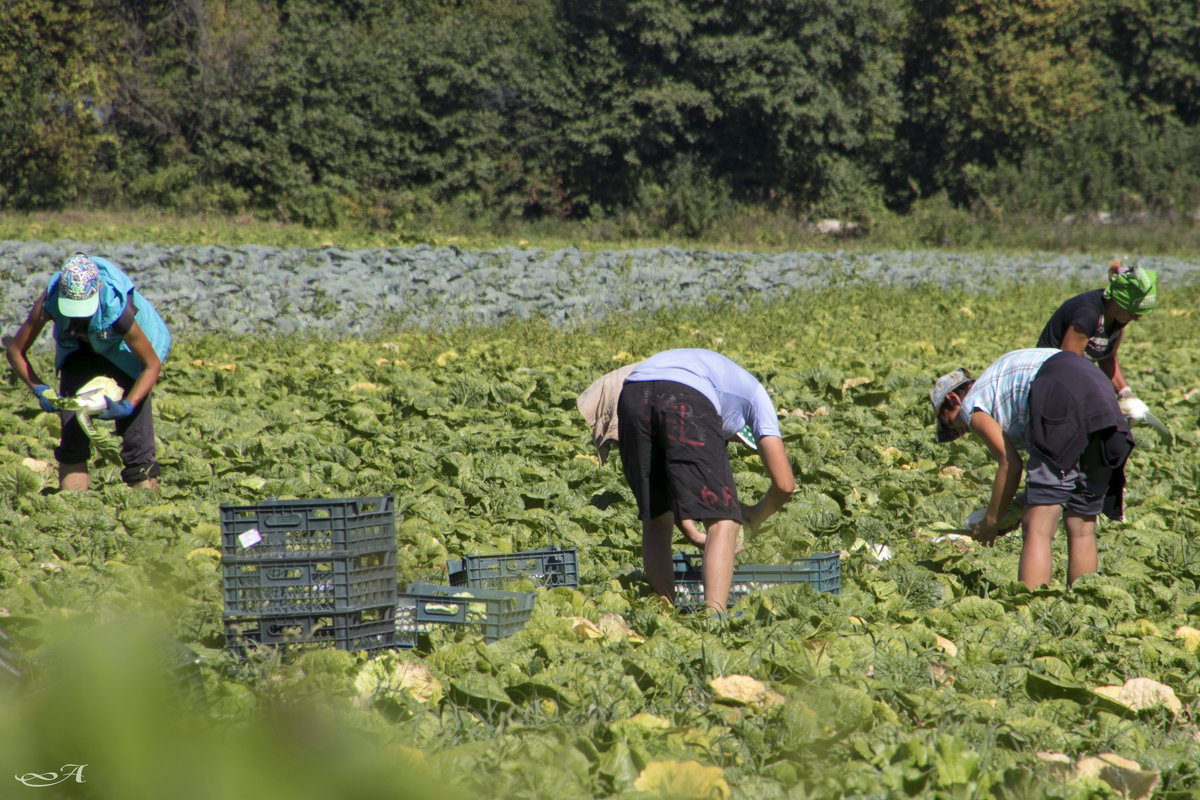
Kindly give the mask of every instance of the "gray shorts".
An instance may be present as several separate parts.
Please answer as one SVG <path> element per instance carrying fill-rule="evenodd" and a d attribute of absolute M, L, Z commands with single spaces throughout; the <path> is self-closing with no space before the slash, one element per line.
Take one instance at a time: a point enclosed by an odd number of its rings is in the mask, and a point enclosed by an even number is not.
<path fill-rule="evenodd" d="M 1058 505 L 1073 513 L 1083 516 L 1093 516 L 1101 513 L 1113 470 L 1105 464 L 1100 456 L 1099 439 L 1092 438 L 1075 466 L 1063 474 L 1048 464 L 1043 456 L 1035 450 L 1031 449 L 1026 460 L 1026 480 L 1025 505 Z"/>

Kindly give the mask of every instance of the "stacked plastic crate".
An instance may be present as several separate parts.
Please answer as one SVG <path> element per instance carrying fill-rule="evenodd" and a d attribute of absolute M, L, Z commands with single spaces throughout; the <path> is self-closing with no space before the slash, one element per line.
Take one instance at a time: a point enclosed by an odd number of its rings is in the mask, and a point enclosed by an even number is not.
<path fill-rule="evenodd" d="M 222 561 L 226 642 L 231 649 L 241 650 L 259 645 L 300 645 L 371 651 L 395 646 L 397 591 L 395 515 L 392 494 L 378 497 L 312 500 L 268 500 L 253 506 L 221 505 Z"/>

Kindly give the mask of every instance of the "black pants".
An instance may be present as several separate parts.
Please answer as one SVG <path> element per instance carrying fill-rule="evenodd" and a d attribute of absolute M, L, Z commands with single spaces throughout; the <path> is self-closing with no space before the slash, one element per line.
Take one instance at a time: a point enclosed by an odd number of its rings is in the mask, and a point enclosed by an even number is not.
<path fill-rule="evenodd" d="M 120 454 L 123 466 L 121 479 L 129 485 L 159 476 L 160 470 L 157 462 L 151 403 L 149 393 L 129 417 L 116 420 L 116 432 L 122 439 Z M 68 356 L 61 367 L 59 393 L 63 397 L 75 395 L 82 386 L 92 379 L 102 375 L 114 379 L 127 394 L 136 379 L 128 375 L 107 359 L 89 350 L 80 350 Z M 54 451 L 55 459 L 62 464 L 86 463 L 91 455 L 91 443 L 73 413 L 64 413 L 59 445 Z"/>

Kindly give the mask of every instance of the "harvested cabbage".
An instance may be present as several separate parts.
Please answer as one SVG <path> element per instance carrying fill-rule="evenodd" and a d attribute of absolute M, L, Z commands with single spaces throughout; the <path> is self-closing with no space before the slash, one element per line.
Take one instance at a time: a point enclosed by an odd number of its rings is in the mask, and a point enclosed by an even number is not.
<path fill-rule="evenodd" d="M 1020 525 L 1024 507 L 1019 502 L 1014 502 L 1003 512 L 997 526 L 998 533 L 1002 534 L 1013 530 Z M 986 515 L 987 509 L 982 508 L 970 513 L 963 521 L 963 528 L 969 530 L 982 523 Z"/>
<path fill-rule="evenodd" d="M 124 398 L 124 391 L 114 379 L 106 376 L 98 376 L 85 383 L 75 396 L 61 397 L 52 389 L 45 392 L 44 397 L 59 409 L 66 411 L 84 411 L 90 414 L 97 414 L 107 410 L 106 396 L 116 402 Z"/>
<path fill-rule="evenodd" d="M 107 406 L 106 398 L 110 398 L 114 403 L 124 398 L 124 392 L 114 379 L 106 376 L 97 376 L 86 383 L 77 393 L 74 399 L 79 403 L 79 410 L 92 414 L 97 414 L 106 410 Z"/>
<path fill-rule="evenodd" d="M 116 436 L 114 431 L 105 425 L 95 425 L 90 421 L 91 414 L 81 409 L 76 415 L 82 429 L 96 448 L 100 455 L 115 464 L 121 464 L 120 453 L 121 439 Z"/>
<path fill-rule="evenodd" d="M 107 408 L 106 398 L 110 398 L 114 403 L 124 398 L 124 391 L 114 379 L 106 376 L 97 376 L 86 383 L 73 397 L 60 397 L 52 390 L 45 392 L 43 396 L 62 411 L 74 411 L 81 427 L 101 456 L 116 464 L 120 463 L 120 440 L 108 426 L 93 425 L 90 417 L 104 412 Z"/>

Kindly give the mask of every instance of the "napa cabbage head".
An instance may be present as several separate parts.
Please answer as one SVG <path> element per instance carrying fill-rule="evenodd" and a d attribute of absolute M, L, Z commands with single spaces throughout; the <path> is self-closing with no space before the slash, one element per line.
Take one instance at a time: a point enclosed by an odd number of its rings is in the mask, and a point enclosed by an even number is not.
<path fill-rule="evenodd" d="M 106 410 L 108 401 L 117 402 L 124 398 L 124 391 L 113 378 L 106 376 L 97 376 L 86 383 L 77 393 L 74 399 L 81 405 L 79 410 L 88 414 L 97 414 Z"/>
<path fill-rule="evenodd" d="M 61 411 L 74 411 L 81 428 L 101 455 L 113 463 L 120 463 L 120 441 L 108 426 L 94 425 L 90 418 L 105 411 L 110 398 L 114 403 L 124 398 L 124 391 L 113 378 L 106 376 L 97 376 L 85 383 L 74 396 L 66 397 L 59 396 L 51 390 L 45 393 L 46 398 Z"/>
<path fill-rule="evenodd" d="M 86 382 L 74 396 L 60 396 L 52 390 L 46 392 L 45 397 L 60 410 L 84 412 L 90 414 L 98 414 L 107 409 L 106 398 L 110 398 L 114 403 L 124 398 L 124 391 L 113 378 L 106 376 L 97 376 Z"/>

